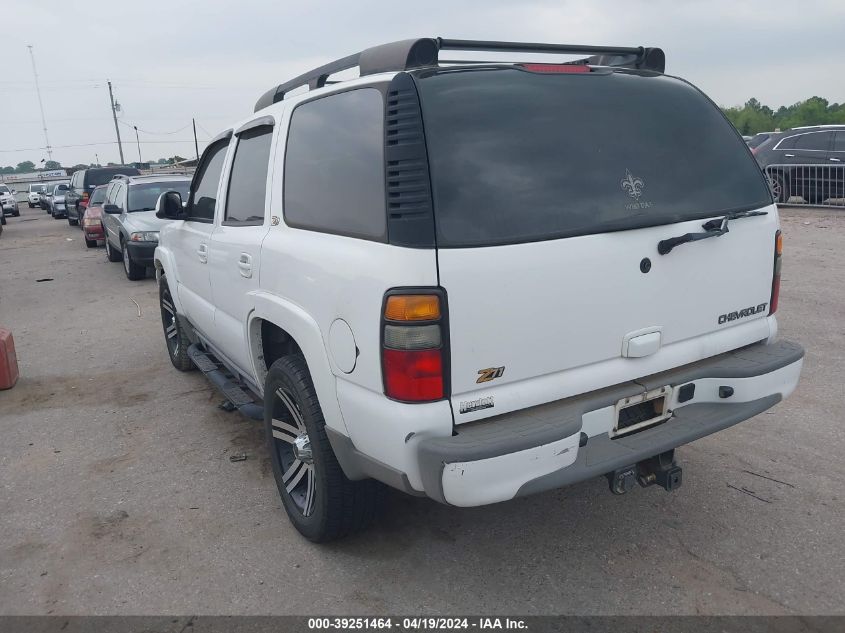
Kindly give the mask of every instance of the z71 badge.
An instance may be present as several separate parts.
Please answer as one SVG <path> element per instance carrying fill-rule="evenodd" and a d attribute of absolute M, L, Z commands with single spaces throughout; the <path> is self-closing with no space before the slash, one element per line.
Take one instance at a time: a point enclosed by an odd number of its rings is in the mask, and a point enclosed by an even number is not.
<path fill-rule="evenodd" d="M 500 367 L 496 367 L 483 369 L 478 371 L 479 376 L 476 382 L 478 384 L 490 381 L 500 377 L 503 375 L 505 369 L 504 365 Z"/>

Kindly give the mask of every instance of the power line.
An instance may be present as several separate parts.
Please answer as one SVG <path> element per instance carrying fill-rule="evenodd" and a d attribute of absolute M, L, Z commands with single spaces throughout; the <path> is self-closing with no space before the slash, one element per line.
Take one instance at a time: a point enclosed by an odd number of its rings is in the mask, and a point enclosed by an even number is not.
<path fill-rule="evenodd" d="M 172 132 L 154 132 L 143 129 L 131 124 L 122 121 L 117 122 L 128 127 L 137 129 L 137 130 L 146 134 L 162 136 L 168 135 L 172 135 L 180 132 L 188 128 L 192 124 L 188 124 Z"/>

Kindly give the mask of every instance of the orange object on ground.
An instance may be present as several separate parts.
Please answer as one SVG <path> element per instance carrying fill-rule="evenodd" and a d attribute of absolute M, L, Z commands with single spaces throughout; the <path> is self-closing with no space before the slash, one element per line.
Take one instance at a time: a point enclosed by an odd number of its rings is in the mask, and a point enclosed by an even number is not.
<path fill-rule="evenodd" d="M 15 385 L 19 376 L 19 373 L 14 343 L 11 331 L 0 327 L 0 390 L 9 389 Z"/>

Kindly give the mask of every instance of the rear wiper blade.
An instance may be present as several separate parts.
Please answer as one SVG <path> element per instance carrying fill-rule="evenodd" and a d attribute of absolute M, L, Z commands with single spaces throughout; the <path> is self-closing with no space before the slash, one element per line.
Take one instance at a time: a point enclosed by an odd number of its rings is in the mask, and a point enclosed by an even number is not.
<path fill-rule="evenodd" d="M 729 232 L 728 224 L 729 220 L 755 216 L 766 215 L 768 211 L 740 211 L 727 214 L 720 218 L 710 220 L 702 225 L 704 232 L 696 233 L 689 233 L 679 236 L 662 240 L 658 244 L 657 250 L 660 255 L 665 255 L 672 251 L 677 245 L 723 235 Z"/>

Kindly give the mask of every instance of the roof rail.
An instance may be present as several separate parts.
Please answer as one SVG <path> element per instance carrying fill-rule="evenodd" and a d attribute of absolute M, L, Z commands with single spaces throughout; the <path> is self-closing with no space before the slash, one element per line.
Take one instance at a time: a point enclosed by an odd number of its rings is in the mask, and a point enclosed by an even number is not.
<path fill-rule="evenodd" d="M 388 71 L 400 71 L 429 66 L 436 66 L 440 63 L 486 63 L 475 60 L 439 60 L 439 51 L 446 50 L 558 54 L 583 54 L 589 56 L 571 63 L 579 63 L 645 69 L 663 73 L 665 69 L 665 55 L 661 48 L 597 46 L 430 38 L 418 38 L 399 41 L 372 47 L 313 69 L 273 88 L 260 97 L 255 106 L 256 112 L 283 99 L 285 95 L 293 89 L 308 85 L 310 90 L 324 87 L 330 75 L 358 66 L 360 77 Z M 508 63 L 500 61 L 487 63 Z"/>

